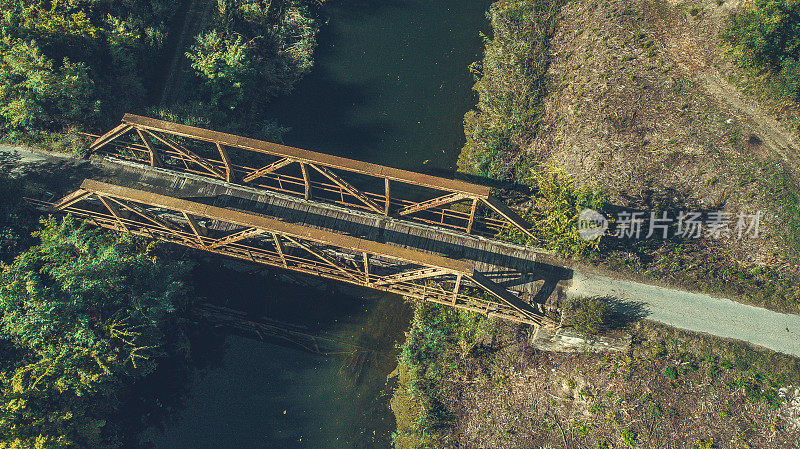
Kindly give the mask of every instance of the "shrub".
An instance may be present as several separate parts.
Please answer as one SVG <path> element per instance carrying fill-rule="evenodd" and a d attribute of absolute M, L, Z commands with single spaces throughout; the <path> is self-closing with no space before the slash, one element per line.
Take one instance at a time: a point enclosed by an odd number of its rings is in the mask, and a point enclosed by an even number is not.
<path fill-rule="evenodd" d="M 565 308 L 566 321 L 578 331 L 588 338 L 598 334 L 602 331 L 609 322 L 610 312 L 608 305 L 604 300 L 597 298 L 578 298 L 569 302 Z"/>
<path fill-rule="evenodd" d="M 580 237 L 578 226 L 579 214 L 585 209 L 592 209 L 600 212 L 604 210 L 606 201 L 602 190 L 595 185 L 575 185 L 573 178 L 555 167 L 544 167 L 534 172 L 526 179 L 535 181 L 535 192 L 531 200 L 545 205 L 541 211 L 526 214 L 525 218 L 532 224 L 533 238 L 515 228 L 506 228 L 497 237 L 522 244 L 542 247 L 553 251 L 565 257 L 587 257 L 596 253 L 600 239 L 588 241 Z"/>
<path fill-rule="evenodd" d="M 715 448 L 715 445 L 713 444 L 713 440 L 709 440 L 699 439 L 693 444 L 692 449 L 711 449 Z"/>
<path fill-rule="evenodd" d="M 773 80 L 779 91 L 787 98 L 796 101 L 800 98 L 800 33 L 796 32 L 800 24 L 800 3 L 793 0 L 754 0 L 753 7 L 730 16 L 727 27 L 721 35 L 722 40 L 731 45 L 733 58 L 741 66 L 772 72 L 775 76 Z"/>
<path fill-rule="evenodd" d="M 665 369 L 665 374 L 669 379 L 673 380 L 677 380 L 678 376 L 678 370 L 673 366 L 667 366 Z"/>
<path fill-rule="evenodd" d="M 637 437 L 636 433 L 626 428 L 619 428 L 619 434 L 622 439 L 624 444 L 629 447 L 633 447 L 638 444 Z"/>

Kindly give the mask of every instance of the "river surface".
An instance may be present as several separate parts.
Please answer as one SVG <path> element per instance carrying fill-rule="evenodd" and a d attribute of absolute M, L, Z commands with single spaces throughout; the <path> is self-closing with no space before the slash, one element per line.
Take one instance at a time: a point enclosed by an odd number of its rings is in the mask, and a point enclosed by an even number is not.
<path fill-rule="evenodd" d="M 396 366 L 396 345 L 402 341 L 412 313 L 398 296 L 322 283 L 301 276 L 289 281 L 284 274 L 244 266 L 228 269 L 216 261 L 201 262 L 196 274 L 199 293 L 215 303 L 247 311 L 249 315 L 324 334 L 357 348 L 342 354 L 324 355 L 266 337 L 264 341 L 232 333 L 219 334 L 225 341 L 214 362 L 197 372 L 189 382 L 185 399 L 162 428 L 148 430 L 142 438 L 157 449 L 342 448 L 389 448 L 395 422 L 388 407 L 392 384 L 386 378 Z M 289 145 L 411 170 L 452 171 L 463 141 L 462 117 L 475 101 L 471 88 L 473 80 L 466 67 L 481 56 L 480 30 L 486 29 L 485 16 L 489 1 L 421 0 L 339 0 L 327 2 L 314 68 L 291 95 L 272 102 L 273 114 L 279 124 L 293 128 L 284 141 Z"/>

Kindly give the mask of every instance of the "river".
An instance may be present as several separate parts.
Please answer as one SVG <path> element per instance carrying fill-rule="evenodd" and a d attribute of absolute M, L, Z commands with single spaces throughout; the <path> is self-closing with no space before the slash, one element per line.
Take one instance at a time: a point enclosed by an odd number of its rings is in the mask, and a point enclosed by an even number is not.
<path fill-rule="evenodd" d="M 392 383 L 386 381 L 396 364 L 397 344 L 402 342 L 412 313 L 399 297 L 324 283 L 253 267 L 236 266 L 234 270 L 213 260 L 201 262 L 196 274 L 198 291 L 212 302 L 247 311 L 254 318 L 262 317 L 324 334 L 359 348 L 354 354 L 323 355 L 267 338 L 263 340 L 231 333 L 219 335 L 225 342 L 214 363 L 197 371 L 189 381 L 186 397 L 164 426 L 147 430 L 142 439 L 157 449 L 246 448 L 389 448 L 395 422 L 388 407 Z M 452 171 L 463 141 L 462 117 L 475 101 L 471 88 L 473 80 L 466 67 L 480 56 L 482 44 L 478 31 L 486 29 L 485 14 L 489 1 L 421 0 L 343 0 L 327 2 L 313 72 L 299 83 L 293 93 L 270 104 L 279 123 L 292 128 L 284 143 L 289 145 L 411 170 Z"/>

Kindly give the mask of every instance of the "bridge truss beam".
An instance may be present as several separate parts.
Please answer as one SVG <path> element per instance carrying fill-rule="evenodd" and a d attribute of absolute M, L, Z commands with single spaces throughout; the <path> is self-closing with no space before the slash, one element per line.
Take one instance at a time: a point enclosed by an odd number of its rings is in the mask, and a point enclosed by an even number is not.
<path fill-rule="evenodd" d="M 528 304 L 475 270 L 471 263 L 284 222 L 275 219 L 236 210 L 227 209 L 88 179 L 83 182 L 79 190 L 50 205 L 56 210 L 69 213 L 92 225 L 173 243 L 197 249 L 379 290 L 537 326 L 557 326 L 554 322 L 539 313 Z"/>
<path fill-rule="evenodd" d="M 388 215 L 471 233 L 493 236 L 505 228 L 516 228 L 533 237 L 530 225 L 514 211 L 492 196 L 489 187 L 359 161 L 195 127 L 125 113 L 120 125 L 96 139 L 89 151 L 171 169 L 203 175 L 238 183 L 338 204 L 378 214 Z"/>

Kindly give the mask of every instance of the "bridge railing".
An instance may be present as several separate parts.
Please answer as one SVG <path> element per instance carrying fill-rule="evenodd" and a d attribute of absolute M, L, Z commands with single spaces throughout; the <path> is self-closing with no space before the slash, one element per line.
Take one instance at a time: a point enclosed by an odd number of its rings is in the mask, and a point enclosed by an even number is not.
<path fill-rule="evenodd" d="M 528 324 L 554 326 L 553 322 L 509 291 L 477 272 L 471 263 L 285 222 L 236 210 L 222 208 L 93 180 L 85 180 L 79 189 L 53 204 L 40 203 L 56 210 L 70 213 L 92 225 L 156 239 L 237 258 L 442 304 Z"/>
<path fill-rule="evenodd" d="M 116 157 L 185 172 L 215 177 L 226 181 L 315 199 L 373 213 L 393 216 L 475 234 L 494 236 L 505 227 L 515 227 L 531 236 L 530 225 L 516 213 L 491 195 L 490 188 L 462 181 L 413 172 L 306 150 L 254 139 L 126 113 L 119 125 L 95 140 L 90 147 L 90 152 L 111 155 Z"/>

